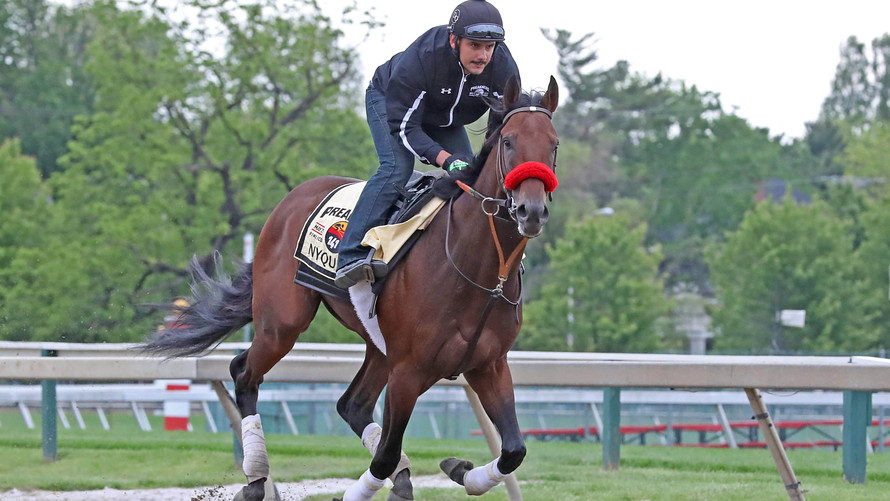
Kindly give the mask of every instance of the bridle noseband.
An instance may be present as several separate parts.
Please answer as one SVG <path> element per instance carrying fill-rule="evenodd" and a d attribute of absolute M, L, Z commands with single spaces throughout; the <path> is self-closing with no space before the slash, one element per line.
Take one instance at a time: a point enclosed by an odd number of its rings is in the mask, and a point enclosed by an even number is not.
<path fill-rule="evenodd" d="M 512 194 L 513 190 L 507 187 L 506 180 L 509 171 L 507 167 L 504 151 L 504 139 L 502 135 L 498 141 L 496 153 L 496 169 L 499 183 L 505 194 L 505 198 L 497 198 L 484 195 L 461 181 L 456 182 L 460 188 L 468 194 L 480 200 L 483 212 L 490 216 L 494 215 L 502 219 L 508 219 L 500 214 L 500 207 L 505 208 L 510 220 L 516 221 L 515 215 L 517 208 Z M 513 115 L 526 112 L 534 113 L 539 112 L 543 113 L 552 119 L 552 113 L 549 109 L 539 106 L 527 106 L 510 110 L 501 121 L 501 130 Z M 555 173 L 556 167 L 556 157 L 554 153 L 554 161 L 551 168 Z M 493 209 L 490 213 L 485 204 L 493 205 Z M 552 202 L 552 194 L 548 192 L 548 197 Z"/>

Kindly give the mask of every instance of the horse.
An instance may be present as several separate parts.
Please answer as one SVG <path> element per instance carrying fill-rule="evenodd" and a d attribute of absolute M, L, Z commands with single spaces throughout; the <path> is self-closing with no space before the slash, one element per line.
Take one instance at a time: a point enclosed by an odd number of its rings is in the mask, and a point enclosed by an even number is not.
<path fill-rule="evenodd" d="M 366 343 L 364 361 L 335 408 L 373 456 L 368 470 L 344 492 L 343 501 L 370 500 L 388 477 L 394 482 L 388 500 L 413 499 L 409 460 L 402 450 L 403 435 L 418 397 L 440 380 L 462 374 L 501 435 L 501 455 L 486 466 L 474 467 L 468 460 L 445 458 L 439 466 L 472 496 L 487 492 L 518 468 L 527 452 L 516 417 L 513 385 L 506 355 L 518 336 L 522 320 L 521 287 L 521 257 L 527 241 L 541 234 L 549 216 L 547 202 L 558 182 L 554 173 L 558 138 L 551 118 L 558 105 L 558 85 L 551 75 L 547 91 L 523 92 L 514 77 L 507 84 L 501 101 L 491 99 L 487 133 L 482 149 L 468 168 L 435 181 L 434 191 L 447 202 L 409 252 L 387 275 L 378 294 L 376 306 L 378 324 L 385 343 L 385 354 L 373 341 L 351 302 L 292 282 L 298 265 L 292 251 L 308 215 L 333 189 L 358 180 L 333 176 L 315 177 L 295 187 L 272 211 L 258 238 L 254 260 L 241 266 L 233 277 L 212 278 L 192 259 L 192 299 L 180 316 L 178 328 L 158 332 L 142 346 L 146 351 L 171 357 L 203 355 L 245 324 L 254 322 L 255 335 L 249 349 L 235 356 L 229 365 L 241 418 L 246 485 L 238 495 L 248 501 L 262 499 L 269 473 L 268 458 L 257 408 L 258 390 L 265 374 L 292 349 L 299 335 L 307 329 L 322 303 L 343 326 L 359 334 Z M 382 424 L 375 423 L 372 414 L 384 386 L 386 391 Z"/>

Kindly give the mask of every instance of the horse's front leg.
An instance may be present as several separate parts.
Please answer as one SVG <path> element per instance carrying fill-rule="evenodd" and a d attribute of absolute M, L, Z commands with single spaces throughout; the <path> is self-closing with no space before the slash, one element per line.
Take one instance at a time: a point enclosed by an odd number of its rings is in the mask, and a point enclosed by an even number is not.
<path fill-rule="evenodd" d="M 338 401 L 337 406 L 338 412 L 351 428 L 362 439 L 362 443 L 374 457 L 381 441 L 382 427 L 373 420 L 373 411 L 378 398 L 387 381 L 389 370 L 385 356 L 372 344 L 368 344 L 363 364 L 344 394 Z M 410 462 L 405 453 L 401 451 L 398 466 L 389 477 L 394 484 L 389 496 L 389 501 L 413 500 L 413 488 L 410 477 Z"/>
<path fill-rule="evenodd" d="M 385 396 L 383 425 L 380 433 L 378 445 L 374 446 L 373 458 L 369 467 L 359 480 L 349 487 L 343 496 L 342 501 L 369 501 L 383 486 L 386 478 L 391 476 L 404 461 L 402 450 L 403 436 L 417 399 L 431 384 L 424 384 L 416 373 L 406 373 L 394 368 L 389 374 L 387 391 Z M 412 499 L 394 497 L 392 492 L 389 499 Z"/>
<path fill-rule="evenodd" d="M 456 458 L 449 458 L 441 462 L 440 467 L 453 480 L 464 487 L 469 495 L 481 495 L 505 480 L 507 476 L 518 468 L 526 454 L 526 448 L 521 434 L 516 415 L 512 379 L 505 356 L 487 366 L 469 371 L 464 374 L 471 388 L 477 393 L 485 411 L 500 433 L 502 442 L 500 456 L 486 465 L 474 468 L 470 461 Z"/>

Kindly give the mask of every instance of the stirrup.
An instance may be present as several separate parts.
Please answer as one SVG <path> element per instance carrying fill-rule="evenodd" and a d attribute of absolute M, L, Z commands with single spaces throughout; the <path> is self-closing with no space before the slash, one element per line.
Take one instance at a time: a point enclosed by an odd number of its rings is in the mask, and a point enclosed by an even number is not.
<path fill-rule="evenodd" d="M 386 275 L 387 271 L 387 266 L 385 262 L 373 259 L 367 258 L 345 266 L 337 271 L 334 280 L 334 284 L 341 289 L 346 289 L 362 281 L 368 281 L 371 285 L 378 279 Z"/>
<path fill-rule="evenodd" d="M 377 250 L 371 247 L 367 255 L 361 262 L 365 265 L 366 269 L 365 274 L 369 283 L 373 284 L 375 280 L 384 277 L 388 272 L 388 264 L 382 261 L 374 258 L 376 251 Z"/>

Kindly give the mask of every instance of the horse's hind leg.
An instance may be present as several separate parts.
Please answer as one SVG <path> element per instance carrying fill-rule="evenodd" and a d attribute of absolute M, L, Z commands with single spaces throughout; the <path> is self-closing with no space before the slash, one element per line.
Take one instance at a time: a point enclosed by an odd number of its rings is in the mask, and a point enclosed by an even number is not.
<path fill-rule="evenodd" d="M 470 386 L 477 394 L 487 414 L 500 433 L 502 442 L 501 455 L 493 461 L 483 466 L 474 468 L 469 461 L 453 458 L 445 459 L 440 465 L 443 471 L 454 481 L 464 486 L 469 495 L 481 495 L 506 479 L 507 476 L 518 468 L 526 454 L 526 448 L 522 438 L 516 415 L 512 379 L 505 356 L 486 367 L 469 371 L 464 374 Z"/>
<path fill-rule="evenodd" d="M 362 366 L 337 404 L 338 412 L 356 434 L 362 438 L 363 445 L 374 455 L 380 442 L 382 427 L 373 421 L 373 412 L 378 398 L 387 381 L 388 369 L 385 356 L 372 344 L 368 343 L 365 358 Z M 399 462 L 395 470 L 389 477 L 393 482 L 393 488 L 390 492 L 389 501 L 413 500 L 413 488 L 410 478 L 410 462 L 405 454 L 401 452 Z"/>
<path fill-rule="evenodd" d="M 260 417 L 257 411 L 258 390 L 265 374 L 292 349 L 297 337 L 307 328 L 314 317 L 321 299 L 310 290 L 292 285 L 284 290 L 263 295 L 255 281 L 254 292 L 254 318 L 255 336 L 250 348 L 233 359 L 230 369 L 235 385 L 235 400 L 242 417 L 242 444 L 244 452 L 243 469 L 249 484 L 239 493 L 244 501 L 258 501 L 264 499 L 265 481 L 269 476 L 269 464 Z"/>

